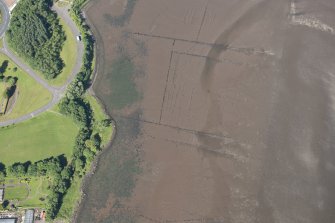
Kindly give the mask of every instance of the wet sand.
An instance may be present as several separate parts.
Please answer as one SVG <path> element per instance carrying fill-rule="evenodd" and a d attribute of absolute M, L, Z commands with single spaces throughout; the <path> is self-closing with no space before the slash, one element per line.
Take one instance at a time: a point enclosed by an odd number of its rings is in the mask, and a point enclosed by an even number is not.
<path fill-rule="evenodd" d="M 116 121 L 117 131 L 114 143 L 100 158 L 97 170 L 85 189 L 86 196 L 79 211 L 77 222 L 149 222 L 198 222 L 215 223 L 282 222 L 331 223 L 335 221 L 335 161 L 334 136 L 335 38 L 335 4 L 330 0 L 313 1 L 265 0 L 250 1 L 210 0 L 96 0 L 89 4 L 86 13 L 92 24 L 98 47 L 98 76 L 93 87 L 96 94 L 105 105 L 109 113 Z M 117 71 L 130 77 L 125 79 L 116 75 L 115 67 L 119 67 Z M 122 99 L 122 104 L 115 102 L 114 97 Z M 115 83 L 127 90 L 116 88 Z"/>

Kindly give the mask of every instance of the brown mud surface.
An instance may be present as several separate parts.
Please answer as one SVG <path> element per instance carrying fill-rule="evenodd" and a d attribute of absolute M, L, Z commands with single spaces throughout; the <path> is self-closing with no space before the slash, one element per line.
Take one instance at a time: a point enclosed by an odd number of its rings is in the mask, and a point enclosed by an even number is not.
<path fill-rule="evenodd" d="M 85 10 L 97 40 L 98 54 L 98 76 L 93 87 L 96 94 L 105 105 L 109 113 L 116 120 L 117 132 L 113 145 L 100 158 L 98 168 L 85 189 L 86 195 L 79 211 L 77 222 L 157 223 L 170 222 L 242 223 L 255 222 L 267 223 L 278 222 L 330 223 L 335 222 L 335 140 L 334 136 L 335 100 L 334 96 L 335 80 L 335 36 L 332 30 L 335 26 L 335 3 L 331 0 L 312 1 L 266 0 L 93 0 Z"/>

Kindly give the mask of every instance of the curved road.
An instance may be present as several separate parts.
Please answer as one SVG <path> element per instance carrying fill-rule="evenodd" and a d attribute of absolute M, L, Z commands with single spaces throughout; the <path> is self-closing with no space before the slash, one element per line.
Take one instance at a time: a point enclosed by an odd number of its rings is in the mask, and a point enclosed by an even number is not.
<path fill-rule="evenodd" d="M 4 38 L 3 41 L 3 49 L 0 49 L 0 52 L 4 53 L 18 65 L 22 69 L 26 72 L 39 83 L 47 89 L 52 93 L 52 100 L 46 105 L 30 113 L 14 119 L 2 122 L 0 122 L 0 127 L 6 126 L 24 121 L 34 117 L 46 111 L 51 108 L 58 103 L 64 94 L 68 86 L 74 78 L 76 74 L 80 71 L 84 49 L 83 43 L 77 41 L 77 55 L 76 62 L 73 69 L 71 74 L 68 79 L 64 85 L 59 87 L 51 86 L 42 78 L 37 74 L 27 65 L 10 50 Z M 70 28 L 74 35 L 75 36 L 80 34 L 80 32 L 76 25 L 70 17 L 67 11 L 68 7 L 61 8 L 54 6 L 53 8 L 57 13 L 65 22 Z M 8 9 L 1 0 L 0 1 L 1 12 L 6 9 L 8 13 Z M 2 28 L 0 28 L 0 35 L 3 35 L 6 29 L 6 26 L 1 33 Z M 8 25 L 8 22 L 5 23 Z"/>
<path fill-rule="evenodd" d="M 6 5 L 2 0 L 0 0 L 0 10 L 2 15 L 2 19 L 3 21 L 0 25 L 0 36 L 4 36 L 3 35 L 5 32 L 9 24 L 10 18 L 9 10 Z"/>

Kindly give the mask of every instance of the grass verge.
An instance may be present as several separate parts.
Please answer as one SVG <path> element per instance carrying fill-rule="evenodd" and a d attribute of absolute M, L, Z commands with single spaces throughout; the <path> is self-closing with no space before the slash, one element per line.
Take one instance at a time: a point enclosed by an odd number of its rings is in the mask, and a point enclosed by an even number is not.
<path fill-rule="evenodd" d="M 60 19 L 60 23 L 65 33 L 66 39 L 65 41 L 60 55 L 65 64 L 65 65 L 62 71 L 55 79 L 49 80 L 48 81 L 49 84 L 55 86 L 60 86 L 64 84 L 67 80 L 71 74 L 75 64 L 76 63 L 77 55 L 76 40 L 74 35 L 69 27 L 62 18 L 58 18 Z"/>
<path fill-rule="evenodd" d="M 24 162 L 29 161 L 33 162 L 53 156 L 57 156 L 63 154 L 67 157 L 71 156 L 74 144 L 75 138 L 78 132 L 78 128 L 74 123 L 71 118 L 62 115 L 54 111 L 50 111 L 27 121 L 0 129 L 0 146 L 1 162 L 8 165 L 18 162 Z"/>
<path fill-rule="evenodd" d="M 47 177 L 33 177 L 35 178 L 31 178 L 28 184 L 29 189 L 29 193 L 28 197 L 20 202 L 20 206 L 27 208 L 29 208 L 44 207 L 46 198 L 48 194 L 48 190 L 49 182 L 46 178 Z"/>
<path fill-rule="evenodd" d="M 23 200 L 27 198 L 28 194 L 28 190 L 26 186 L 22 185 L 19 186 L 9 187 L 8 186 L 5 190 L 5 199 L 8 200 Z"/>

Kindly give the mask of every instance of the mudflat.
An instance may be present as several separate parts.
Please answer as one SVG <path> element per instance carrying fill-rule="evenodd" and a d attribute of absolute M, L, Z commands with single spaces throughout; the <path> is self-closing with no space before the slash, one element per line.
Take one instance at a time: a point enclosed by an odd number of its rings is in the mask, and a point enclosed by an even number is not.
<path fill-rule="evenodd" d="M 253 1 L 239 0 L 96 0 L 89 3 L 86 12 L 97 40 L 98 74 L 93 89 L 117 123 L 117 133 L 111 148 L 107 149 L 100 158 L 98 168 L 85 187 L 86 196 L 81 205 L 76 222 L 119 222 L 126 223 L 175 222 L 238 223 L 259 222 L 263 223 L 278 222 L 331 223 L 335 221 L 335 140 L 334 136 L 335 100 L 334 96 L 335 84 L 335 3 L 331 0 L 257 0 Z"/>

